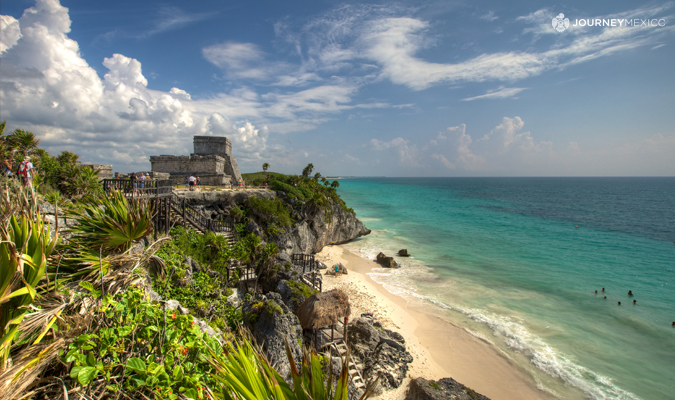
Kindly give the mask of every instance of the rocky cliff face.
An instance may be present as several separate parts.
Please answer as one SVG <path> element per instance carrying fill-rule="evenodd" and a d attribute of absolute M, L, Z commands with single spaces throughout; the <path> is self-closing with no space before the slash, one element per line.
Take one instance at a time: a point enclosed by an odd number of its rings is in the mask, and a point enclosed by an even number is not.
<path fill-rule="evenodd" d="M 296 223 L 279 235 L 270 239 L 278 245 L 281 252 L 289 254 L 296 253 L 311 254 L 319 252 L 325 246 L 331 244 L 339 244 L 369 234 L 370 230 L 350 212 L 343 209 L 341 205 L 337 204 L 331 200 L 327 208 L 310 207 L 297 212 Z"/>
<path fill-rule="evenodd" d="M 254 213 L 248 216 L 247 232 L 265 236 L 265 241 L 276 243 L 281 253 L 290 254 L 296 253 L 311 254 L 321 251 L 323 247 L 332 243 L 339 244 L 369 234 L 371 231 L 349 211 L 330 198 L 324 207 L 307 204 L 300 204 L 294 199 L 289 198 L 282 192 L 276 192 L 268 190 L 247 190 L 245 191 L 193 192 L 185 192 L 178 194 L 187 200 L 189 204 L 201 208 L 214 219 L 231 221 L 229 214 L 234 205 L 243 206 L 247 200 L 253 197 L 271 200 L 278 198 L 292 208 L 292 216 L 295 221 L 293 225 L 281 228 L 276 235 L 268 235 L 263 227 L 265 216 Z"/>

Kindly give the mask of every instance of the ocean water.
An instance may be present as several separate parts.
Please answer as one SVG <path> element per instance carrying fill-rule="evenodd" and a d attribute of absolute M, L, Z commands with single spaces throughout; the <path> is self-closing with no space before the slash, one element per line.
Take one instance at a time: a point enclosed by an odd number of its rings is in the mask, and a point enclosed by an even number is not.
<path fill-rule="evenodd" d="M 405 247 L 413 257 L 399 259 L 402 269 L 374 269 L 370 276 L 391 291 L 500 348 L 506 356 L 532 376 L 540 388 L 560 398 L 625 399 L 675 399 L 675 328 L 670 326 L 675 317 L 675 178 L 365 178 L 340 180 L 339 194 L 373 233 L 346 245 L 349 250 L 373 260 L 380 250 L 390 255 Z"/>

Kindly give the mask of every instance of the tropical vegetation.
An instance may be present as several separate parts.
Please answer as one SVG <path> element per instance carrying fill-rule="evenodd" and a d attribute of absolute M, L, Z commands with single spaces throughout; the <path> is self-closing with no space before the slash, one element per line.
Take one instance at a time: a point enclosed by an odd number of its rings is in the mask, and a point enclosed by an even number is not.
<path fill-rule="evenodd" d="M 286 399 L 348 399 L 348 355 L 342 360 L 344 368 L 338 376 L 333 375 L 331 361 L 307 349 L 297 366 L 288 348 L 291 377 L 283 377 L 269 365 L 263 352 L 241 327 L 242 311 L 227 301 L 239 276 L 230 266 L 240 264 L 256 269 L 258 278 L 274 270 L 278 247 L 242 230 L 243 220 L 255 212 L 270 216 L 270 225 L 281 229 L 294 221 L 292 208 L 272 200 L 251 201 L 231 212 L 241 231 L 241 238 L 233 247 L 221 236 L 180 227 L 153 241 L 152 209 L 147 202 L 127 199 L 121 192 L 102 193 L 95 172 L 79 164 L 77 155 L 65 151 L 55 158 L 39 147 L 39 140 L 29 132 L 20 130 L 4 135 L 4 123 L 0 124 L 0 153 L 20 159 L 31 154 L 36 160 L 36 187 L 23 187 L 14 179 L 0 178 L 0 396 L 0 400 L 37 398 L 62 399 Z M 304 204 L 333 198 L 335 189 L 320 185 L 315 179 L 265 173 L 273 185 Z M 182 309 L 168 308 L 169 299 L 178 300 Z M 304 293 L 309 290 L 304 284 L 292 290 Z M 49 219 L 43 211 L 51 208 Z"/>

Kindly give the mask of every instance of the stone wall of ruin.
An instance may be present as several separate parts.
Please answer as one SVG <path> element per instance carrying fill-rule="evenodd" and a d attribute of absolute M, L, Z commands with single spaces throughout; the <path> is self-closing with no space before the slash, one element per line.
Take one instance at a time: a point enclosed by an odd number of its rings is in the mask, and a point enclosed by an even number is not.
<path fill-rule="evenodd" d="M 167 172 L 173 175 L 177 174 L 194 175 L 224 174 L 226 160 L 222 157 L 213 155 L 205 156 L 172 156 L 165 155 L 161 156 L 151 156 L 150 161 L 152 165 L 152 170 L 158 172 Z"/>

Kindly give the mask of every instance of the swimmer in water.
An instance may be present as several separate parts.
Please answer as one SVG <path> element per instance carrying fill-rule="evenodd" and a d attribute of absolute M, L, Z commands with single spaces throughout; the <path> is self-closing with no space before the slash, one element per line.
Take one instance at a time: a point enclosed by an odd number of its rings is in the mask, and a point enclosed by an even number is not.
<path fill-rule="evenodd" d="M 597 291 L 596 289 L 595 292 L 596 296 L 598 292 Z"/>
<path fill-rule="evenodd" d="M 606 300 L 608 298 L 605 296 L 602 298 Z"/>
<path fill-rule="evenodd" d="M 603 292 L 605 292 L 605 288 L 603 286 L 602 291 Z"/>
<path fill-rule="evenodd" d="M 617 301 L 617 305 L 620 306 L 621 304 L 620 300 L 618 303 Z"/>
<path fill-rule="evenodd" d="M 633 296 L 633 294 L 631 290 L 628 291 L 628 296 Z"/>
<path fill-rule="evenodd" d="M 636 300 L 633 300 L 633 305 L 636 305 Z"/>

